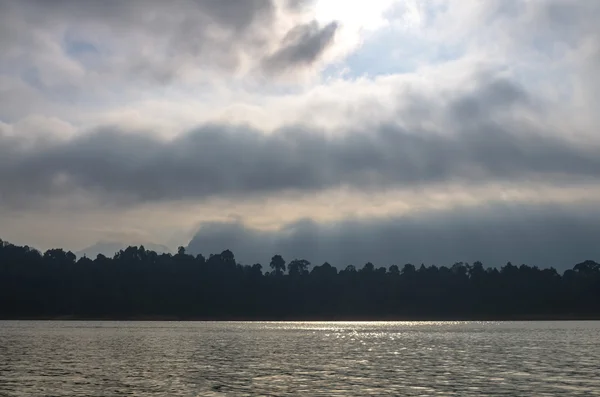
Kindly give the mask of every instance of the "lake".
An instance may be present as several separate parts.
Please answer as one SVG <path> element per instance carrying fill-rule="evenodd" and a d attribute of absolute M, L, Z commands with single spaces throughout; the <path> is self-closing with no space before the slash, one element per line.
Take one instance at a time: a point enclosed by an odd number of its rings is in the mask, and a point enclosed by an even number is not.
<path fill-rule="evenodd" d="M 500 396 L 600 396 L 600 322 L 170 322 L 0 321 L 0 396 L 249 396 L 260 395 L 355 396 L 378 395 L 418 396 Z"/>

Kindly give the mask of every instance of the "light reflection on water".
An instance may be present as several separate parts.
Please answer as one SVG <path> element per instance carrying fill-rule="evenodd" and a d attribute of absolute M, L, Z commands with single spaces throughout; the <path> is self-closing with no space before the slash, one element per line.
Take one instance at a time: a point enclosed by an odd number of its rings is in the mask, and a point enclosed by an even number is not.
<path fill-rule="evenodd" d="M 600 346 L 600 322 L 256 322 L 252 323 L 230 322 L 0 322 L 0 396 L 113 396 L 120 395 L 149 396 L 340 395 L 463 396 L 504 395 L 567 396 L 600 395 Z"/>

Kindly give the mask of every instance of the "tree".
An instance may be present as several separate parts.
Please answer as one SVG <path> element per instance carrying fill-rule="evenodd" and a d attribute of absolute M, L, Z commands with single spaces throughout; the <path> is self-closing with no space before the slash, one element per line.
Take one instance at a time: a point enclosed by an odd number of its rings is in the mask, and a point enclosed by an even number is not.
<path fill-rule="evenodd" d="M 484 271 L 483 264 L 479 261 L 477 261 L 473 263 L 472 267 L 469 268 L 468 273 L 470 278 L 473 279 L 478 280 L 482 278 L 485 273 L 485 269 Z"/>
<path fill-rule="evenodd" d="M 373 264 L 371 262 L 367 262 L 361 270 L 361 272 L 367 273 L 371 273 L 374 272 L 375 268 Z"/>
<path fill-rule="evenodd" d="M 600 264 L 590 260 L 587 260 L 583 262 L 575 265 L 573 269 L 575 271 L 581 274 L 587 275 L 600 274 Z"/>
<path fill-rule="evenodd" d="M 61 249 L 49 249 L 44 253 L 43 258 L 51 262 L 57 263 L 72 264 L 76 262 L 76 256 L 70 251 L 66 252 Z"/>
<path fill-rule="evenodd" d="M 253 274 L 258 276 L 262 276 L 262 268 L 263 266 L 259 263 L 255 263 L 257 264 L 252 265 L 251 269 L 252 269 Z"/>
<path fill-rule="evenodd" d="M 327 262 L 320 266 L 315 266 L 310 273 L 311 277 L 314 277 L 320 279 L 332 279 L 338 274 L 336 268 L 332 266 Z"/>
<path fill-rule="evenodd" d="M 309 273 L 308 272 L 308 267 L 312 264 L 308 261 L 303 259 L 295 259 L 289 263 L 288 266 L 289 275 L 295 277 Z"/>
<path fill-rule="evenodd" d="M 225 250 L 219 255 L 221 262 L 221 263 L 228 271 L 232 270 L 236 267 L 236 263 L 235 258 L 233 252 L 229 250 Z"/>
<path fill-rule="evenodd" d="M 415 266 L 409 263 L 407 264 L 405 264 L 402 270 L 402 275 L 414 275 L 416 271 L 416 270 Z"/>
<path fill-rule="evenodd" d="M 271 268 L 273 269 L 276 276 L 280 276 L 284 274 L 286 262 L 285 261 L 282 257 L 281 255 L 274 255 L 271 260 L 270 265 Z"/>
<path fill-rule="evenodd" d="M 356 267 L 353 265 L 348 265 L 343 271 L 347 273 L 357 273 Z"/>

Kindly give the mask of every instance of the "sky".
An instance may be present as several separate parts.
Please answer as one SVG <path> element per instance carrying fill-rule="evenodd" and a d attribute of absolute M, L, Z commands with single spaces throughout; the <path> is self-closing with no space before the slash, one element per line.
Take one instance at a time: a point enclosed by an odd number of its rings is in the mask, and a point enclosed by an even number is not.
<path fill-rule="evenodd" d="M 600 74 L 600 2 L 583 0 L 176 0 L 169 2 L 155 0 L 0 0 L 0 239 L 41 249 L 60 247 L 75 251 L 102 241 L 120 241 L 129 244 L 155 243 L 206 255 L 231 249 L 241 263 L 267 262 L 274 253 L 342 266 L 370 261 L 381 266 L 406 263 L 451 264 L 458 261 L 564 267 L 589 259 L 600 259 Z"/>

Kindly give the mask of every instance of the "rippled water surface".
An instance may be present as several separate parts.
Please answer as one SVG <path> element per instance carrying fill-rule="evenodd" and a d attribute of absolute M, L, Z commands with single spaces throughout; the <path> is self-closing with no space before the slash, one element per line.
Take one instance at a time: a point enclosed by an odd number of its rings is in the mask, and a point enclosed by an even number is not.
<path fill-rule="evenodd" d="M 320 395 L 477 396 L 490 395 L 523 396 L 600 396 L 600 322 L 464 323 L 460 322 L 306 323 L 262 322 L 252 323 L 194 322 L 18 322 L 0 322 L 0 396 L 169 396 Z"/>

